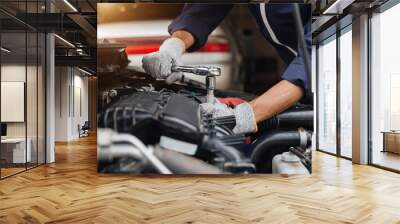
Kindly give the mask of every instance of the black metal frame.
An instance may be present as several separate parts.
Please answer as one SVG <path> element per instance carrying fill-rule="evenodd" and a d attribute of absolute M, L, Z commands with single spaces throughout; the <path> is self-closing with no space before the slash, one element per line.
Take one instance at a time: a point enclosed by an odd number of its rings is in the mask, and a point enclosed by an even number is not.
<path fill-rule="evenodd" d="M 340 112 L 341 106 L 340 108 L 341 100 L 340 93 L 341 87 L 340 89 L 341 73 L 341 64 L 340 55 L 341 51 L 340 50 L 341 42 L 340 38 L 341 34 L 341 30 L 338 29 L 336 32 L 336 153 L 340 158 L 341 156 L 341 116 Z"/>
<path fill-rule="evenodd" d="M 367 126 L 368 130 L 368 152 L 367 159 L 368 164 L 372 165 L 372 155 L 373 151 L 372 146 L 372 115 L 371 110 L 372 112 L 371 94 L 372 90 L 371 79 L 372 66 L 371 63 L 372 47 L 371 49 L 372 44 L 371 39 L 371 20 L 372 16 L 371 12 L 369 12 L 368 17 L 368 44 L 367 42 L 368 48 L 367 58 L 368 62 L 368 71 L 367 69 L 368 74 L 367 79 L 368 87 L 368 101 L 367 99 L 368 106 L 367 104 L 368 110 L 368 114 L 367 116 L 368 122 Z"/>
<path fill-rule="evenodd" d="M 319 148 L 319 140 L 318 142 L 319 136 L 319 121 L 318 123 L 319 117 L 319 106 L 318 108 L 319 96 L 318 92 L 319 88 L 319 80 L 318 76 L 319 66 L 318 60 L 319 62 L 319 53 L 318 55 L 319 48 L 319 44 L 317 44 L 315 48 L 315 61 L 316 59 L 315 68 L 315 108 L 314 106 L 315 112 L 315 127 L 316 125 L 315 132 L 315 144 L 317 151 Z"/>

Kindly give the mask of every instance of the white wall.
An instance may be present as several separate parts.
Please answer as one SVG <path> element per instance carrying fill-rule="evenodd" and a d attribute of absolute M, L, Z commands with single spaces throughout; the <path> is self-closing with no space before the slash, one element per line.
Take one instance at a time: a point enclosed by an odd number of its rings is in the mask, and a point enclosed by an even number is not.
<path fill-rule="evenodd" d="M 12 81 L 25 82 L 26 70 L 25 64 L 23 65 L 14 64 L 11 64 L 7 65 L 2 65 L 1 68 L 1 81 Z M 25 137 L 25 122 L 11 122 L 7 123 L 7 136 L 10 137 Z M 1 110 L 5 110 L 8 108 L 1 108 Z"/>
<path fill-rule="evenodd" d="M 67 141 L 69 137 L 68 134 L 68 121 L 69 113 L 68 109 L 69 105 L 68 103 L 69 99 L 68 91 L 70 80 L 69 73 L 69 69 L 66 67 L 56 67 L 55 70 L 55 141 Z"/>
<path fill-rule="evenodd" d="M 72 96 L 74 100 L 74 108 L 72 108 L 72 118 L 73 116 L 72 123 L 72 134 L 73 138 L 75 138 L 79 137 L 79 135 L 77 127 L 79 125 L 83 125 L 85 121 L 88 121 L 88 104 L 89 106 L 88 99 L 88 78 L 85 76 L 81 76 L 82 72 L 77 75 L 76 74 L 76 69 L 75 71 L 73 87 L 74 85 L 74 93 L 73 91 L 74 96 Z"/>
<path fill-rule="evenodd" d="M 83 115 L 79 116 L 81 122 L 87 121 L 88 119 L 88 78 L 87 76 L 75 75 L 75 86 L 80 88 L 81 89 L 82 99 L 81 97 L 82 105 L 82 114 Z M 81 72 L 80 74 L 82 74 Z"/>
<path fill-rule="evenodd" d="M 56 78 L 55 109 L 55 141 L 69 141 L 79 138 L 78 125 L 83 125 L 88 119 L 88 78 L 84 76 L 79 70 L 69 67 L 56 67 Z M 81 107 L 81 113 L 80 110 L 80 105 Z"/>
<path fill-rule="evenodd" d="M 23 100 L 22 105 L 17 108 L 8 107 L 3 105 L 1 108 L 2 112 L 11 113 L 16 113 L 15 110 L 20 110 L 17 112 L 22 113 L 23 119 L 19 122 L 7 122 L 7 137 L 12 138 L 24 138 L 25 136 L 29 139 L 32 157 L 32 161 L 35 163 L 37 158 L 39 163 L 44 163 L 45 155 L 45 141 L 44 137 L 45 133 L 44 126 L 45 128 L 44 102 L 45 98 L 44 81 L 44 74 L 41 66 L 36 66 L 21 64 L 3 64 L 1 67 L 1 82 L 24 82 L 26 88 L 18 90 L 20 94 L 24 94 L 26 90 L 26 100 Z M 2 98 L 7 98 L 7 95 L 2 95 Z M 2 94 L 6 94 L 3 91 L 6 90 L 2 88 Z M 26 112 L 26 120 L 24 115 Z"/>

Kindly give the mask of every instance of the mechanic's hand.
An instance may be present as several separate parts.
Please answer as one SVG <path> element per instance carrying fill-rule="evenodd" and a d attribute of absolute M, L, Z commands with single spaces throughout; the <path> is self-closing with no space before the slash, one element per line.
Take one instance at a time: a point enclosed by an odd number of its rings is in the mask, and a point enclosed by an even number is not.
<path fill-rule="evenodd" d="M 171 84 L 178 80 L 182 79 L 183 73 L 181 72 L 172 72 L 171 70 L 172 66 L 177 65 L 182 65 L 181 58 L 184 51 L 184 45 L 183 41 L 176 37 L 172 37 L 164 41 L 160 48 L 158 52 L 151 53 L 144 56 L 142 60 L 142 65 L 145 71 L 152 76 L 157 79 L 165 79 L 166 83 Z"/>
<path fill-rule="evenodd" d="M 214 103 L 204 103 L 200 105 L 201 108 L 204 112 L 213 114 L 214 119 L 215 118 L 234 115 L 236 120 L 236 125 L 232 131 L 237 134 L 242 133 L 251 133 L 256 132 L 257 128 L 257 124 L 255 118 L 253 110 L 250 104 L 246 102 L 244 102 L 232 108 L 216 100 Z"/>

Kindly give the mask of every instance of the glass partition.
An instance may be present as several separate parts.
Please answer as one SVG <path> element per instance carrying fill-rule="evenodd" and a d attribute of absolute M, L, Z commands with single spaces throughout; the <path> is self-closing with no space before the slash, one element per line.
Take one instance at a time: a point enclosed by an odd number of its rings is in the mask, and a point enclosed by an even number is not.
<path fill-rule="evenodd" d="M 0 1 L 0 9 L 0 45 L 1 49 L 0 66 L 0 88 L 1 92 L 0 103 L 1 136 L 0 153 L 0 178 L 4 178 L 36 166 L 45 163 L 45 93 L 46 89 L 45 80 L 45 63 L 46 57 L 45 46 L 46 42 L 45 35 L 17 18 L 23 18 L 27 13 L 43 13 L 43 9 L 44 1 L 29 1 L 27 6 L 27 1 Z"/>
<path fill-rule="evenodd" d="M 352 37 L 351 26 L 350 26 L 344 30 L 339 39 L 340 43 L 340 83 L 340 147 L 340 155 L 348 158 L 352 158 Z"/>
<path fill-rule="evenodd" d="M 336 154 L 336 109 L 336 78 L 337 74 L 336 70 L 336 36 L 333 36 L 323 43 L 320 44 L 318 48 L 318 96 L 318 134 L 317 132 L 318 140 L 318 149 L 327 152 Z"/>
<path fill-rule="evenodd" d="M 27 51 L 28 55 L 27 60 L 27 96 L 26 100 L 27 120 L 27 141 L 29 145 L 27 149 L 31 151 L 31 155 L 30 162 L 26 163 L 28 168 L 34 167 L 38 165 L 39 155 L 39 144 L 38 146 L 39 136 L 38 134 L 39 130 L 38 115 L 39 109 L 39 79 L 40 55 L 40 45 L 40 37 L 43 38 L 36 29 L 27 29 Z M 40 13 L 42 5 L 37 1 L 33 1 L 31 2 L 27 2 L 27 6 L 26 13 Z M 39 17 L 35 16 L 31 20 L 38 20 Z M 34 21 L 34 23 L 38 23 L 38 21 Z"/>
<path fill-rule="evenodd" d="M 27 141 L 28 145 L 27 150 L 30 150 L 30 159 L 27 164 L 28 169 L 37 165 L 38 152 L 37 154 L 38 144 L 37 138 L 38 126 L 38 112 L 38 90 L 37 86 L 38 82 L 38 47 L 37 49 L 38 36 L 36 32 L 27 32 L 27 45 L 28 58 L 27 65 L 27 77 L 26 86 L 27 92 L 26 97 L 27 125 Z"/>
<path fill-rule="evenodd" d="M 30 162 L 31 156 L 30 144 L 27 140 L 26 135 L 27 131 L 25 102 L 26 98 L 26 91 L 27 65 L 26 67 L 27 56 L 26 45 L 27 37 L 25 32 L 14 32 L 4 33 L 1 34 L 1 44 L 2 48 L 8 51 L 2 50 L 1 65 L 1 113 L 2 135 L 1 144 L 2 178 L 22 171 L 26 170 L 26 162 Z"/>
<path fill-rule="evenodd" d="M 45 111 L 46 111 L 45 107 L 46 91 L 45 92 L 46 86 L 45 69 L 46 61 L 45 63 L 46 57 L 46 49 L 45 47 L 46 43 L 45 34 L 39 32 L 38 37 L 38 63 L 37 67 L 38 71 L 37 80 L 37 104 L 38 102 L 37 109 L 37 116 L 38 114 L 37 121 L 37 161 L 39 165 L 45 163 L 46 158 L 46 154 L 45 147 L 46 149 L 45 140 L 45 123 L 46 125 L 45 116 Z"/>
<path fill-rule="evenodd" d="M 370 116 L 371 124 L 370 128 L 371 146 L 371 160 L 372 164 L 400 171 L 400 102 L 399 98 L 400 94 L 400 64 L 398 58 L 398 54 L 400 51 L 400 30 L 395 28 L 400 20 L 400 3 L 381 13 L 373 15 L 371 19 L 371 79 Z"/>

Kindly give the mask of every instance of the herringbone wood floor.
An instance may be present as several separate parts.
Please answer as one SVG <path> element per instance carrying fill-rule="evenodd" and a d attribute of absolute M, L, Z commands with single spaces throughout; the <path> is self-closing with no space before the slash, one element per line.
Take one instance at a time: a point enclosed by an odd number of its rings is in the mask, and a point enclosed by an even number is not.
<path fill-rule="evenodd" d="M 314 153 L 314 174 L 310 176 L 293 176 L 287 177 L 267 175 L 240 176 L 230 177 L 138 177 L 118 175 L 101 175 L 96 173 L 96 144 L 94 138 L 87 138 L 82 141 L 56 145 L 57 163 L 40 167 L 7 179 L 0 181 L 0 223 L 178 223 L 386 223 L 400 223 L 400 175 L 366 166 L 352 165 L 349 161 L 340 159 L 321 153 Z"/>

